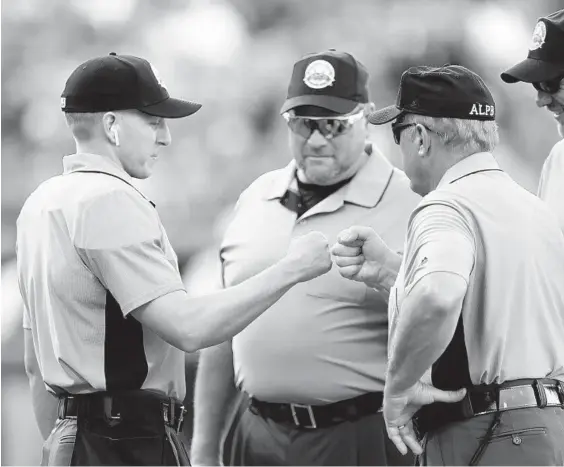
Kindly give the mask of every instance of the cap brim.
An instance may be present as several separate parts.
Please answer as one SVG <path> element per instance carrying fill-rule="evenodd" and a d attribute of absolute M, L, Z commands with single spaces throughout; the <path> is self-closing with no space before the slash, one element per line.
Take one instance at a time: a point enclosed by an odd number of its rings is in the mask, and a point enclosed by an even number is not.
<path fill-rule="evenodd" d="M 384 124 L 396 119 L 405 112 L 394 105 L 392 105 L 373 112 L 369 114 L 367 118 L 370 124 L 379 125 Z"/>
<path fill-rule="evenodd" d="M 182 118 L 193 114 L 201 108 L 201 104 L 173 98 L 169 98 L 156 104 L 143 107 L 138 109 L 142 112 L 151 115 L 166 118 Z"/>
<path fill-rule="evenodd" d="M 551 63 L 531 58 L 527 58 L 514 66 L 505 72 L 501 74 L 501 79 L 507 83 L 515 83 L 520 81 L 530 83 L 550 80 L 558 77 L 564 74 L 564 63 Z"/>
<path fill-rule="evenodd" d="M 316 95 L 305 95 L 291 98 L 285 101 L 280 111 L 281 114 L 295 108 L 301 106 L 309 105 L 321 107 L 340 114 L 345 114 L 354 110 L 361 102 L 358 102 L 334 96 Z"/>

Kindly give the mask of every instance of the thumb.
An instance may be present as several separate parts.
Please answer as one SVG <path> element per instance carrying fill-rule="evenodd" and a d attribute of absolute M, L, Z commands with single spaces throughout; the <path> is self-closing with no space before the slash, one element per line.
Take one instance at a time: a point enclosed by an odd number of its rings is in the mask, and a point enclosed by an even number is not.
<path fill-rule="evenodd" d="M 456 391 L 447 391 L 441 390 L 433 387 L 428 389 L 429 390 L 434 402 L 439 402 L 452 403 L 460 401 L 465 397 L 466 393 L 466 389 L 462 388 Z"/>
<path fill-rule="evenodd" d="M 343 230 L 338 236 L 338 241 L 342 244 L 348 246 L 360 246 L 373 235 L 376 234 L 372 228 L 364 226 L 352 226 L 347 229 Z"/>

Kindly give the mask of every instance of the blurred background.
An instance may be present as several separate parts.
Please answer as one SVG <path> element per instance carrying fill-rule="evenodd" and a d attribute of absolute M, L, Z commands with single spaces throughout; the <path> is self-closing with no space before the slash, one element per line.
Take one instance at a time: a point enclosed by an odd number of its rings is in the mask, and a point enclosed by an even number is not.
<path fill-rule="evenodd" d="M 153 177 L 136 185 L 155 202 L 178 256 L 189 293 L 202 294 L 219 287 L 217 248 L 228 216 L 241 191 L 262 173 L 288 164 L 287 130 L 279 114 L 294 62 L 306 53 L 334 48 L 350 52 L 370 69 L 372 99 L 378 107 L 394 103 L 401 72 L 411 65 L 459 63 L 479 73 L 489 85 L 496 101 L 502 142 L 496 153 L 501 166 L 528 190 L 535 191 L 542 163 L 559 136 L 550 113 L 536 109 L 533 86 L 523 84 L 507 85 L 501 82 L 499 73 L 526 56 L 536 19 L 564 7 L 562 0 L 450 0 L 348 0 L 30 0 L 6 0 L 2 2 L 1 54 L 2 104 L 1 238 L 2 284 L 1 335 L 2 465 L 38 465 L 42 442 L 33 417 L 23 363 L 22 308 L 15 271 L 15 220 L 26 198 L 42 181 L 61 172 L 63 156 L 73 153 L 74 147 L 60 110 L 60 94 L 68 75 L 83 61 L 112 51 L 144 57 L 154 65 L 172 95 L 203 103 L 203 109 L 190 118 L 169 122 L 174 143 L 166 150 Z M 372 127 L 373 140 L 395 165 L 399 165 L 399 147 L 394 144 L 389 127 Z M 198 355 L 188 355 L 188 393 L 189 404 Z M 191 427 L 188 423 L 185 438 L 190 439 Z"/>

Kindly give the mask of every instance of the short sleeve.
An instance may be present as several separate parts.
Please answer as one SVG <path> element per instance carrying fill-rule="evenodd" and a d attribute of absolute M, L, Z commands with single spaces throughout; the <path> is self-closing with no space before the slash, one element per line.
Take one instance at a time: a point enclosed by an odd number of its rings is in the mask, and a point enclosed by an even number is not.
<path fill-rule="evenodd" d="M 438 272 L 448 272 L 458 275 L 468 282 L 474 266 L 476 249 L 473 232 L 463 215 L 457 210 L 450 206 L 438 203 L 422 206 L 414 212 L 409 224 L 406 245 L 405 270 L 405 294 L 407 295 L 420 279 L 431 273 Z"/>
<path fill-rule="evenodd" d="M 77 250 L 85 264 L 117 301 L 124 315 L 161 296 L 184 288 L 178 269 L 175 257 L 163 231 L 156 210 L 136 192 L 114 191 L 98 197 L 81 206 L 72 230 L 72 236 Z"/>

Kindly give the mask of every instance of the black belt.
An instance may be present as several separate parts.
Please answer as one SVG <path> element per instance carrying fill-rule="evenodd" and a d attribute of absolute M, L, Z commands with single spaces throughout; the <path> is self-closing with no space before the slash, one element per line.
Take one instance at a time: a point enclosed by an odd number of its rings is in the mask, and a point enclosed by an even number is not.
<path fill-rule="evenodd" d="M 545 379 L 521 379 L 503 383 L 499 385 L 491 385 L 475 386 L 467 389 L 467 393 L 462 401 L 454 403 L 435 403 L 422 407 L 414 417 L 415 426 L 420 436 L 440 428 L 448 424 L 481 415 L 495 413 L 524 408 L 564 407 L 564 383 L 557 380 Z"/>
<path fill-rule="evenodd" d="M 328 427 L 346 421 L 355 420 L 367 415 L 376 413 L 382 408 L 383 392 L 363 394 L 354 398 L 324 405 L 312 405 L 276 403 L 266 402 L 258 400 L 253 397 L 250 398 L 250 411 L 256 414 L 280 423 L 289 423 L 301 428 L 310 429 Z"/>
<path fill-rule="evenodd" d="M 184 416 L 186 412 L 183 405 L 175 399 L 162 396 L 148 391 L 138 390 L 131 391 L 107 392 L 98 392 L 89 394 L 73 395 L 64 395 L 59 397 L 58 412 L 59 418 L 78 418 L 103 419 L 111 426 L 116 426 L 123 420 L 129 421 L 160 420 L 178 432 L 182 431 Z"/>

